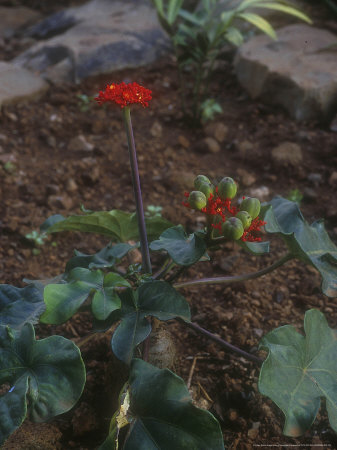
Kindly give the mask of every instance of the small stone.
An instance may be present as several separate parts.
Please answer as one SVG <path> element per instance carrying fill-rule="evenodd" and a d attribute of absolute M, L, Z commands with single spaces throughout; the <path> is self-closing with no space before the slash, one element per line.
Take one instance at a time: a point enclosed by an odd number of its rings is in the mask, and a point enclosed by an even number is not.
<path fill-rule="evenodd" d="M 301 163 L 303 159 L 301 147 L 297 144 L 292 142 L 286 142 L 288 141 L 282 143 L 273 149 L 271 153 L 272 158 L 274 162 L 283 166 L 289 166 L 287 165 L 296 166 Z"/>
<path fill-rule="evenodd" d="M 152 137 L 156 138 L 160 138 L 162 135 L 162 125 L 157 121 L 155 121 L 152 126 L 150 130 L 150 133 Z"/>
<path fill-rule="evenodd" d="M 307 178 L 308 180 L 309 181 L 316 186 L 318 186 L 322 181 L 322 175 L 319 173 L 310 173 Z"/>
<path fill-rule="evenodd" d="M 94 145 L 88 142 L 84 136 L 83 135 L 79 135 L 75 137 L 69 142 L 68 149 L 71 151 L 81 151 L 90 152 L 94 150 Z"/>
<path fill-rule="evenodd" d="M 186 149 L 188 149 L 190 146 L 190 142 L 185 136 L 181 135 L 179 135 L 178 138 L 178 143 L 183 147 Z"/>
<path fill-rule="evenodd" d="M 334 132 L 337 132 L 337 113 L 336 115 L 333 119 L 330 125 L 330 130 Z"/>
<path fill-rule="evenodd" d="M 245 155 L 254 148 L 254 146 L 250 141 L 246 140 L 241 142 L 236 143 L 236 146 L 241 156 L 243 157 L 247 156 Z"/>
<path fill-rule="evenodd" d="M 333 187 L 337 185 L 337 171 L 333 171 L 329 178 L 329 185 Z"/>
<path fill-rule="evenodd" d="M 48 196 L 51 195 L 56 195 L 60 193 L 60 189 L 58 185 L 53 184 L 50 184 L 46 185 L 46 192 Z"/>
<path fill-rule="evenodd" d="M 253 197 L 257 198 L 261 201 L 266 201 L 267 199 L 270 195 L 270 191 L 268 187 L 266 186 L 261 186 L 259 187 L 250 189 L 249 193 L 251 197 Z"/>
<path fill-rule="evenodd" d="M 57 144 L 56 138 L 54 136 L 50 135 L 48 136 L 47 137 L 47 143 L 51 148 L 55 148 Z"/>
<path fill-rule="evenodd" d="M 73 202 L 71 198 L 69 196 L 63 195 L 65 196 L 54 195 L 50 195 L 48 198 L 48 206 L 52 209 L 58 210 L 60 209 L 64 209 L 69 210 L 73 206 Z"/>
<path fill-rule="evenodd" d="M 250 439 L 256 439 L 256 438 L 258 435 L 259 430 L 260 422 L 253 422 L 252 427 L 253 428 L 249 429 L 247 434 Z"/>
<path fill-rule="evenodd" d="M 78 190 L 78 186 L 76 182 L 71 178 L 70 177 L 67 181 L 66 186 L 66 190 L 69 192 L 74 192 Z"/>
<path fill-rule="evenodd" d="M 214 138 L 210 137 L 207 137 L 203 139 L 203 142 L 207 150 L 212 153 L 216 153 L 220 152 L 221 149 L 219 144 Z"/>
<path fill-rule="evenodd" d="M 211 123 L 206 126 L 205 131 L 205 132 L 208 136 L 213 137 L 220 143 L 224 142 L 228 134 L 228 127 L 221 122 L 216 122 L 218 123 Z"/>
<path fill-rule="evenodd" d="M 10 153 L 5 153 L 0 155 L 0 163 L 5 164 L 9 163 L 13 163 L 16 162 L 16 158 L 14 154 Z"/>
<path fill-rule="evenodd" d="M 313 188 L 307 187 L 303 189 L 303 199 L 307 201 L 316 201 L 316 200 L 318 196 L 316 192 Z"/>
<path fill-rule="evenodd" d="M 5 134 L 0 133 L 0 142 L 5 143 L 7 142 L 8 138 Z"/>
<path fill-rule="evenodd" d="M 255 183 L 256 182 L 256 178 L 253 174 L 249 172 L 244 169 L 239 168 L 238 170 L 237 168 L 237 173 L 240 178 L 240 182 L 244 187 L 248 187 Z"/>

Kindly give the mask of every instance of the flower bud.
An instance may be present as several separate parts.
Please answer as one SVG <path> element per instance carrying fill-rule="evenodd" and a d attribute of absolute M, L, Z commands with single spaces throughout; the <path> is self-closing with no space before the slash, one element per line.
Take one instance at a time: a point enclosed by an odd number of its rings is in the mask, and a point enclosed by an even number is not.
<path fill-rule="evenodd" d="M 194 187 L 199 190 L 199 187 L 201 183 L 206 183 L 211 184 L 210 180 L 205 176 L 203 175 L 199 175 L 195 178 L 194 183 Z"/>
<path fill-rule="evenodd" d="M 218 194 L 219 196 L 222 200 L 231 199 L 235 197 L 237 190 L 237 186 L 235 182 L 232 178 L 228 177 L 224 177 L 220 182 L 218 186 Z"/>
<path fill-rule="evenodd" d="M 251 224 L 252 220 L 252 218 L 248 212 L 246 211 L 239 211 L 236 215 L 235 217 L 241 220 L 243 227 L 245 230 L 249 228 Z"/>
<path fill-rule="evenodd" d="M 199 191 L 192 191 L 189 196 L 188 198 L 188 202 L 191 208 L 195 209 L 200 210 L 206 206 L 207 202 L 207 200 L 205 194 Z"/>
<path fill-rule="evenodd" d="M 240 239 L 244 232 L 243 224 L 242 224 L 241 220 L 235 217 L 231 217 L 226 220 L 222 226 L 222 228 L 223 236 L 228 239 L 235 240 L 236 240 Z"/>
<path fill-rule="evenodd" d="M 240 207 L 240 211 L 247 211 L 253 220 L 254 219 L 259 215 L 259 214 L 261 206 L 260 201 L 256 198 L 247 197 L 241 202 Z"/>
<path fill-rule="evenodd" d="M 208 199 L 210 198 L 210 194 L 214 195 L 215 191 L 215 189 L 214 185 L 209 183 L 203 182 L 202 181 L 199 185 L 198 190 L 202 192 L 206 197 L 206 199 Z"/>

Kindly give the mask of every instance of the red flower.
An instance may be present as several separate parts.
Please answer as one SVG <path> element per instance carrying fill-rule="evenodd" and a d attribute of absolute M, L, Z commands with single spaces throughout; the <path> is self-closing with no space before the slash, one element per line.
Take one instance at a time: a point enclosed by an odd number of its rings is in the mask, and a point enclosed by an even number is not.
<path fill-rule="evenodd" d="M 227 217 L 231 217 L 235 216 L 239 211 L 239 209 L 231 204 L 231 199 L 222 200 L 218 195 L 218 189 L 217 187 L 215 195 L 211 194 L 208 199 L 207 204 L 201 211 L 207 215 L 214 216 L 213 223 L 210 225 L 215 229 L 217 229 L 221 234 L 221 225 L 226 221 Z M 262 238 L 257 235 L 261 231 L 261 227 L 267 223 L 258 217 L 252 221 L 252 222 L 248 229 L 245 230 L 240 240 L 246 242 L 244 241 L 253 242 L 260 242 Z M 188 202 L 182 202 L 183 206 L 190 207 Z M 184 196 L 189 198 L 189 193 L 185 191 Z"/>
<path fill-rule="evenodd" d="M 119 84 L 113 83 L 107 86 L 104 92 L 100 91 L 98 96 L 95 99 L 100 105 L 104 103 L 114 103 L 118 105 L 122 108 L 131 104 L 138 103 L 144 107 L 148 107 L 148 103 L 152 98 L 152 91 L 141 86 L 135 82 L 127 84 L 123 82 Z"/>

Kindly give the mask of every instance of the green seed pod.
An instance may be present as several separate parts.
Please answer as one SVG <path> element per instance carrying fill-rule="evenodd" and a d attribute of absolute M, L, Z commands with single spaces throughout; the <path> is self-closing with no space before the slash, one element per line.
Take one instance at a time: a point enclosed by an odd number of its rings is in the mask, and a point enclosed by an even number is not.
<path fill-rule="evenodd" d="M 261 206 L 260 201 L 256 198 L 247 197 L 241 202 L 240 207 L 240 211 L 247 211 L 253 220 L 254 219 L 259 215 L 259 214 Z"/>
<path fill-rule="evenodd" d="M 195 209 L 200 210 L 206 206 L 207 202 L 207 200 L 205 194 L 199 191 L 192 191 L 189 196 L 188 198 L 188 202 L 191 208 Z"/>
<path fill-rule="evenodd" d="M 199 175 L 195 178 L 194 183 L 194 187 L 198 190 L 199 190 L 200 184 L 203 183 L 211 184 L 210 180 L 205 176 L 203 175 Z"/>
<path fill-rule="evenodd" d="M 242 223 L 245 230 L 249 228 L 251 224 L 252 220 L 252 218 L 248 212 L 246 211 L 239 211 L 236 215 L 235 217 L 241 220 Z"/>
<path fill-rule="evenodd" d="M 212 194 L 214 195 L 215 191 L 215 189 L 214 185 L 209 183 L 203 182 L 202 181 L 199 185 L 199 186 L 198 190 L 202 192 L 206 197 L 206 199 L 209 199 L 211 193 Z"/>
<path fill-rule="evenodd" d="M 228 177 L 224 177 L 220 182 L 218 186 L 218 193 L 219 197 L 223 200 L 230 199 L 234 198 L 237 192 L 237 186 L 235 182 L 232 178 Z"/>
<path fill-rule="evenodd" d="M 222 226 L 222 228 L 223 236 L 228 239 L 232 240 L 236 240 L 240 239 L 244 232 L 243 224 L 242 224 L 241 220 L 235 217 L 231 217 L 226 220 Z"/>

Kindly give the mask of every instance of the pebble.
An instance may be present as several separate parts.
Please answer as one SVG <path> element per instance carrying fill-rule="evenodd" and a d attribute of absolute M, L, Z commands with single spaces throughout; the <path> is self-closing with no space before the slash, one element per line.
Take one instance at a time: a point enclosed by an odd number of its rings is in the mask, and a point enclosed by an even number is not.
<path fill-rule="evenodd" d="M 304 200 L 311 201 L 316 201 L 318 196 L 317 192 L 312 188 L 308 187 L 305 187 L 303 191 L 303 196 Z"/>
<path fill-rule="evenodd" d="M 79 135 L 70 140 L 70 141 L 68 145 L 68 149 L 71 151 L 81 151 L 90 152 L 94 150 L 94 145 L 88 142 L 84 136 L 83 135 Z"/>
<path fill-rule="evenodd" d="M 244 157 L 246 156 L 247 152 L 251 151 L 254 147 L 254 145 L 249 141 L 248 140 L 244 140 L 244 141 L 236 143 L 236 146 L 241 156 Z"/>
<path fill-rule="evenodd" d="M 322 181 L 322 175 L 319 173 L 310 173 L 307 178 L 308 180 L 309 181 L 316 186 L 318 186 Z"/>
<path fill-rule="evenodd" d="M 337 113 L 336 116 L 335 116 L 330 124 L 330 130 L 334 132 L 337 132 Z"/>
<path fill-rule="evenodd" d="M 71 198 L 69 196 L 63 195 L 64 196 L 56 195 L 50 195 L 47 201 L 50 208 L 55 210 L 64 209 L 69 210 L 73 206 L 73 202 Z"/>
<path fill-rule="evenodd" d="M 272 148 L 271 155 L 274 162 L 283 166 L 291 165 L 292 166 L 296 166 L 302 162 L 303 158 L 301 147 L 297 143 L 285 141 L 276 147 Z"/>
<path fill-rule="evenodd" d="M 150 130 L 150 133 L 152 137 L 159 138 L 162 136 L 162 130 L 163 132 L 162 125 L 157 121 L 155 121 L 152 126 Z"/>
<path fill-rule="evenodd" d="M 69 192 L 74 192 L 78 190 L 78 186 L 74 179 L 70 178 L 67 181 L 66 186 L 66 190 Z"/>
<path fill-rule="evenodd" d="M 333 187 L 337 185 L 337 171 L 333 171 L 329 178 L 329 185 Z"/>
<path fill-rule="evenodd" d="M 216 153 L 220 152 L 221 149 L 219 143 L 214 138 L 210 137 L 207 137 L 203 139 L 203 143 L 204 143 L 207 150 L 212 153 Z"/>
<path fill-rule="evenodd" d="M 252 185 L 256 182 L 256 178 L 252 173 L 247 171 L 244 169 L 238 168 L 237 171 L 238 176 L 240 177 L 240 181 L 241 183 L 244 187 L 248 187 Z"/>
<path fill-rule="evenodd" d="M 51 195 L 56 195 L 60 193 L 60 189 L 58 185 L 54 184 L 47 184 L 46 187 L 46 192 L 48 196 Z"/>
<path fill-rule="evenodd" d="M 228 134 L 229 129 L 226 125 L 221 122 L 216 122 L 218 123 L 212 123 L 208 124 L 205 128 L 205 132 L 208 136 L 213 137 L 220 143 L 224 142 Z"/>
<path fill-rule="evenodd" d="M 187 149 L 190 147 L 190 142 L 185 136 L 181 135 L 179 135 L 178 138 L 178 143 L 183 147 Z"/>
<path fill-rule="evenodd" d="M 270 195 L 270 191 L 268 187 L 266 186 L 261 186 L 259 187 L 250 189 L 249 193 L 251 197 L 255 197 L 259 199 L 261 201 L 266 201 L 267 199 Z"/>

